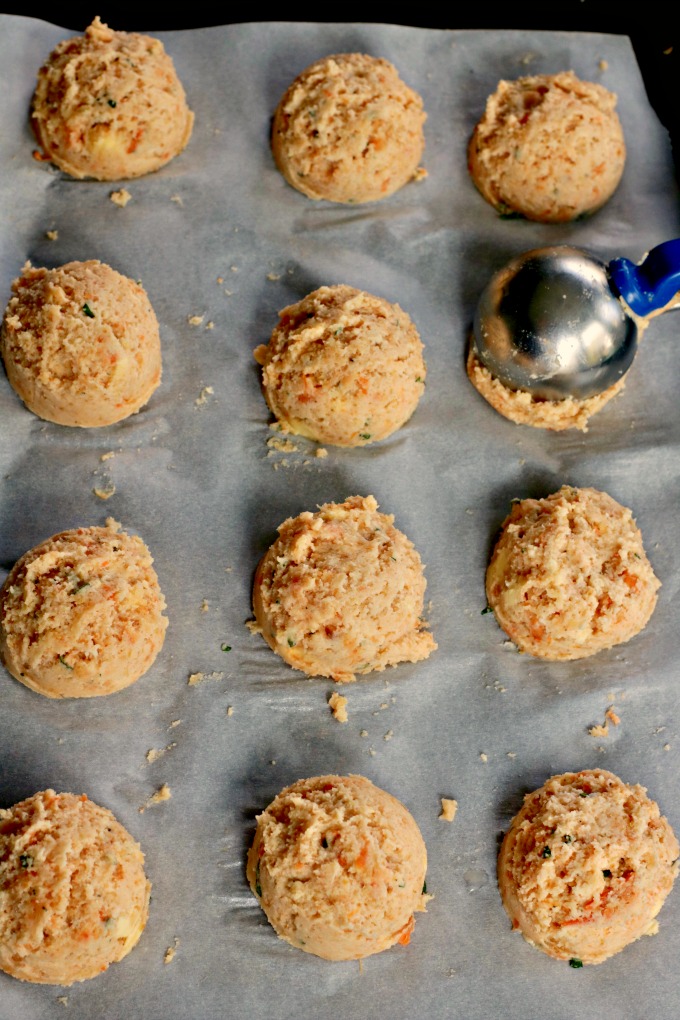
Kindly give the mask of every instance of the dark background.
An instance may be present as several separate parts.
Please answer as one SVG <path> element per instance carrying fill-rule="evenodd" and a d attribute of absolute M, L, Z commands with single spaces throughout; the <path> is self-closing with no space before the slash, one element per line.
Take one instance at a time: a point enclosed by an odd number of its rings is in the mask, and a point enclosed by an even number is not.
<path fill-rule="evenodd" d="M 140 4 L 71 4 L 45 6 L 2 4 L 2 12 L 39 17 L 74 31 L 83 31 L 97 12 L 104 21 L 117 30 L 157 32 L 249 21 L 277 20 L 343 22 L 377 22 L 449 29 L 533 29 L 621 34 L 631 39 L 652 105 L 671 135 L 677 175 L 680 162 L 680 45 L 673 5 L 654 0 L 632 4 L 614 3 L 609 0 L 566 0 L 537 2 L 464 4 L 401 6 L 371 3 L 348 3 L 333 6 L 325 18 L 317 5 L 296 3 L 294 18 L 284 9 L 258 7 L 259 17 L 246 7 L 186 3 L 178 8 L 145 6 Z"/>

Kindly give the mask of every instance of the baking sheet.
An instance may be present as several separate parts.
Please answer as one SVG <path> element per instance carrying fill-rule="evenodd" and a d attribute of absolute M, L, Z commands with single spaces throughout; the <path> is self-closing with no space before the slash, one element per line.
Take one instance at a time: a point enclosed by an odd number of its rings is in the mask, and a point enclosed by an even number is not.
<path fill-rule="evenodd" d="M 0 804 L 7 806 L 45 787 L 84 793 L 112 810 L 142 844 L 153 889 L 149 924 L 136 950 L 98 979 L 67 989 L 22 984 L 0 973 L 0 1017 L 104 1018 L 360 1017 L 563 1018 L 676 1016 L 679 996 L 680 891 L 673 892 L 660 917 L 661 929 L 603 965 L 576 971 L 543 955 L 510 931 L 494 878 L 498 839 L 527 792 L 558 771 L 602 766 L 645 786 L 680 833 L 675 599 L 680 578 L 677 536 L 680 457 L 677 322 L 670 313 L 651 324 L 624 393 L 593 418 L 589 433 L 550 433 L 514 425 L 497 415 L 473 390 L 464 373 L 464 345 L 477 296 L 491 272 L 518 251 L 558 241 L 583 245 L 605 257 L 633 257 L 680 231 L 669 140 L 650 107 L 629 42 L 625 37 L 560 33 L 439 31 L 380 25 L 254 24 L 159 35 L 175 62 L 197 120 L 189 148 L 165 169 L 125 185 L 133 199 L 122 209 L 109 200 L 112 184 L 74 181 L 34 159 L 27 114 L 37 68 L 66 32 L 42 21 L 1 15 L 0 262 L 3 298 L 26 258 L 41 266 L 97 257 L 145 285 L 161 323 L 164 382 L 144 411 L 111 429 L 80 431 L 43 423 L 29 413 L 0 378 L 0 562 L 6 571 L 23 552 L 56 531 L 115 518 L 144 538 L 153 553 L 171 619 L 165 646 L 151 671 L 131 688 L 105 699 L 56 703 L 0 676 Z M 430 909 L 418 917 L 412 943 L 357 963 L 328 964 L 278 941 L 245 884 L 245 856 L 257 815 L 281 788 L 302 776 L 359 772 L 397 796 L 413 812 L 428 845 Z M 347 689 L 349 724 L 334 722 L 326 703 L 334 684 L 295 673 L 247 630 L 253 569 L 284 517 L 357 493 L 373 493 L 415 544 L 427 565 L 429 620 L 440 649 L 427 661 L 368 676 Z M 634 642 L 579 663 L 546 663 L 517 655 L 484 607 L 483 576 L 493 538 L 513 496 L 545 495 L 566 483 L 597 486 L 633 508 L 662 589 L 652 622 Z M 416 322 L 426 346 L 429 375 L 422 403 L 406 428 L 378 446 L 314 457 L 314 444 L 296 439 L 296 453 L 273 452 L 252 349 L 269 337 L 278 309 L 321 285 L 343 282 L 400 302 Z M 622 185 L 607 206 L 591 219 L 556 227 L 502 219 L 478 196 L 466 172 L 466 140 L 498 78 L 570 69 L 617 92 L 629 153 Z M 289 81 L 319 55 L 349 50 L 386 56 L 425 100 L 427 179 L 378 204 L 353 208 L 311 202 L 284 184 L 267 147 L 270 115 Z M 622 722 L 603 739 L 587 734 L 612 703 Z M 438 820 L 441 795 L 459 800 L 453 825 Z M 171 800 L 138 812 L 162 782 L 171 787 Z M 116 491 L 104 504 L 91 490 L 109 485 Z M 216 676 L 189 687 L 188 676 L 198 671 Z M 151 765 L 146 752 L 172 746 Z M 179 938 L 172 963 L 162 960 Z"/>

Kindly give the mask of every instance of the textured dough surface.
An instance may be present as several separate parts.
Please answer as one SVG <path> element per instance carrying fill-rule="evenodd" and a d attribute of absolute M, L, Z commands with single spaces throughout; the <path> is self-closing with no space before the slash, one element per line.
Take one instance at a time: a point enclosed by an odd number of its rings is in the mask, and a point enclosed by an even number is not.
<path fill-rule="evenodd" d="M 268 344 L 259 346 L 254 353 L 262 369 L 263 390 L 269 408 L 285 429 L 318 441 L 348 448 L 382 440 L 402 426 L 412 415 L 423 392 L 426 372 L 419 335 L 410 318 L 398 305 L 348 286 L 320 287 L 300 301 L 283 309 Z"/>
<path fill-rule="evenodd" d="M 467 373 L 470 380 L 480 394 L 498 413 L 515 423 L 556 431 L 575 429 L 587 432 L 589 419 L 625 387 L 625 375 L 601 393 L 581 399 L 571 397 L 556 401 L 547 400 L 521 390 L 513 390 L 506 386 L 483 365 L 470 343 L 467 359 Z"/>
<path fill-rule="evenodd" d="M 310 198 L 343 203 L 361 203 L 379 200 L 390 195 L 416 176 L 424 146 L 423 125 L 426 118 L 420 97 L 401 80 L 395 67 L 387 60 L 359 53 L 330 55 L 317 61 L 304 70 L 285 92 L 274 114 L 272 133 L 272 149 L 277 166 L 289 184 Z"/>
<path fill-rule="evenodd" d="M 281 792 L 257 820 L 256 836 L 248 855 L 247 875 L 250 886 L 278 935 L 296 947 L 331 961 L 357 959 L 385 950 L 397 943 L 408 944 L 414 921 L 414 912 L 427 909 L 424 886 L 427 864 L 426 849 L 415 819 L 399 801 L 361 776 L 328 775 L 301 780 Z"/>
<path fill-rule="evenodd" d="M 144 287 L 97 260 L 69 263 L 54 269 L 34 268 L 28 262 L 12 285 L 12 296 L 6 310 L 0 337 L 0 349 L 11 385 L 29 409 L 42 418 L 66 426 L 103 427 L 130 416 L 146 404 L 161 380 L 161 353 L 158 323 Z"/>
<path fill-rule="evenodd" d="M 656 933 L 656 917 L 672 887 L 677 873 L 678 843 L 668 823 L 642 786 L 626 784 L 608 771 L 593 770 L 554 776 L 541 789 L 529 794 L 504 839 L 498 860 L 498 880 L 503 903 L 515 929 L 519 929 L 528 941 L 556 959 L 574 959 L 586 964 L 598 964 L 645 934 Z"/>
<path fill-rule="evenodd" d="M 93 803 L 86 797 L 49 790 L 38 793 L 8 809 L 0 809 L 0 969 L 21 980 L 39 983 L 67 985 L 96 976 L 127 955 L 139 939 L 147 921 L 150 887 L 144 872 L 144 857 L 138 844 L 108 810 Z"/>
<path fill-rule="evenodd" d="M 165 603 L 148 549 L 140 538 L 118 531 L 118 525 L 112 520 L 108 527 L 81 528 L 59 533 L 26 553 L 11 570 L 0 592 L 0 658 L 13 676 L 32 690 L 52 698 L 93 697 L 113 693 L 133 683 L 151 666 L 163 644 L 168 619 L 162 615 Z"/>
<path fill-rule="evenodd" d="M 615 110 L 616 96 L 599 84 L 581 81 L 570 71 L 557 74 L 522 77 L 514 81 L 501 80 L 495 92 L 488 98 L 485 112 L 475 128 L 468 147 L 468 164 L 472 179 L 483 196 L 502 213 L 514 212 L 540 222 L 565 222 L 597 210 L 612 196 L 623 173 L 626 152 L 622 128 Z"/>
<path fill-rule="evenodd" d="M 316 513 L 306 512 L 285 521 L 278 530 L 280 534 L 257 566 L 253 594 L 254 612 L 258 627 L 270 647 L 292 666 L 312 676 L 327 676 L 338 682 L 355 681 L 355 674 L 364 674 L 403 662 L 415 662 L 427 658 L 437 646 L 421 618 L 426 584 L 420 557 L 409 539 L 393 525 L 393 516 L 378 512 L 375 498 L 355 496 L 340 504 L 324 504 Z"/>
<path fill-rule="evenodd" d="M 642 537 L 630 512 L 605 493 L 593 489 L 564 486 L 557 492 L 543 499 L 524 499 L 514 504 L 502 527 L 501 534 L 492 555 L 486 577 L 486 597 L 500 625 L 520 650 L 548 660 L 580 659 L 629 640 L 645 627 L 656 605 L 659 583 L 644 551 Z"/>
<path fill-rule="evenodd" d="M 188 108 L 184 91 L 171 60 L 160 41 L 144 35 L 112 31 L 96 17 L 83 36 L 66 39 L 57 46 L 39 72 L 32 106 L 32 124 L 39 143 L 50 160 L 73 177 L 112 180 L 134 178 L 157 170 L 179 153 L 188 143 L 193 128 L 193 114 Z"/>

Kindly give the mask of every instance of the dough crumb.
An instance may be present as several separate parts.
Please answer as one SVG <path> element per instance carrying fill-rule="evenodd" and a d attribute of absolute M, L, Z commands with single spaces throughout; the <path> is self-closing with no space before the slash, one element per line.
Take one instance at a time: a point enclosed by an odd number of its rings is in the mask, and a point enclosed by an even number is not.
<path fill-rule="evenodd" d="M 364 738 L 368 737 L 369 733 L 366 729 L 362 729 L 360 732 L 360 737 Z"/>
<path fill-rule="evenodd" d="M 428 177 L 428 171 L 424 167 L 420 166 L 416 169 L 412 179 L 416 182 L 422 181 Z"/>
<path fill-rule="evenodd" d="M 201 612 L 205 613 L 209 611 L 209 604 L 208 600 L 204 598 L 202 601 L 200 609 Z"/>
<path fill-rule="evenodd" d="M 507 757 L 511 759 L 517 758 L 516 757 L 516 753 L 514 752 L 507 752 Z"/>
<path fill-rule="evenodd" d="M 103 462 L 107 461 L 115 456 L 115 452 L 113 451 L 108 451 L 108 452 L 101 455 L 100 457 L 100 461 Z"/>
<path fill-rule="evenodd" d="M 328 450 L 323 447 L 319 447 L 315 452 L 315 457 L 320 459 L 328 457 Z"/>
<path fill-rule="evenodd" d="M 172 946 L 168 947 L 164 955 L 163 961 L 165 965 L 171 963 L 174 959 L 178 948 L 180 944 L 180 939 L 175 936 L 174 941 Z"/>
<path fill-rule="evenodd" d="M 224 675 L 223 672 L 214 671 L 210 673 L 197 672 L 189 675 L 188 684 L 190 686 L 194 686 L 206 680 L 222 680 Z"/>
<path fill-rule="evenodd" d="M 588 729 L 588 733 L 593 737 L 607 737 L 609 734 L 609 727 L 607 721 L 602 725 L 594 725 Z"/>
<path fill-rule="evenodd" d="M 277 274 L 273 272 L 271 272 L 267 274 L 267 280 L 272 281 L 277 281 L 281 279 L 281 274 Z"/>
<path fill-rule="evenodd" d="M 330 695 L 328 702 L 333 716 L 339 723 L 348 723 L 348 715 L 346 707 L 348 702 L 347 698 L 335 692 Z"/>
<path fill-rule="evenodd" d="M 234 713 L 234 708 L 230 705 L 227 709 L 226 714 L 228 717 L 232 717 Z"/>
<path fill-rule="evenodd" d="M 599 62 L 598 66 L 600 70 L 600 71 L 604 71 L 608 70 L 609 65 L 607 60 L 602 58 Z"/>
<path fill-rule="evenodd" d="M 59 996 L 58 998 L 57 996 L 57 1001 L 63 1005 L 63 1006 L 67 1007 L 69 1003 L 69 999 L 68 996 Z"/>
<path fill-rule="evenodd" d="M 488 760 L 488 756 L 486 753 L 482 752 L 479 757 L 481 761 L 486 763 Z"/>
<path fill-rule="evenodd" d="M 176 719 L 171 722 L 169 727 L 167 728 L 171 729 L 175 728 L 179 725 L 180 725 L 182 720 L 180 719 Z"/>
<path fill-rule="evenodd" d="M 213 321 L 211 319 L 206 325 L 206 330 L 213 330 L 215 325 Z"/>
<path fill-rule="evenodd" d="M 176 742 L 172 742 L 163 748 L 150 748 L 145 756 L 148 763 L 153 763 L 165 755 L 169 751 L 176 747 Z"/>
<path fill-rule="evenodd" d="M 392 739 L 394 735 L 393 730 L 388 730 L 385 734 L 383 738 L 386 742 L 391 740 Z"/>
<path fill-rule="evenodd" d="M 272 435 L 267 441 L 267 446 L 272 450 L 284 453 L 289 453 L 298 452 L 299 448 L 291 439 L 282 439 Z"/>
<path fill-rule="evenodd" d="M 144 813 L 145 810 L 155 805 L 168 800 L 172 798 L 172 793 L 168 784 L 164 783 L 147 801 L 144 805 L 139 808 L 139 813 Z"/>
<path fill-rule="evenodd" d="M 170 200 L 174 203 L 180 206 L 183 206 L 183 201 L 180 195 L 173 195 Z"/>
<path fill-rule="evenodd" d="M 45 235 L 48 240 L 55 241 L 58 239 L 58 231 L 55 229 L 51 230 L 47 230 Z"/>
<path fill-rule="evenodd" d="M 109 197 L 113 203 L 120 207 L 125 207 L 133 197 L 127 189 L 123 188 L 122 189 L 111 192 Z"/>
<path fill-rule="evenodd" d="M 606 711 L 605 715 L 612 723 L 614 726 L 618 726 L 620 723 L 620 718 L 614 710 L 614 706 L 613 705 Z"/>
<path fill-rule="evenodd" d="M 116 487 L 112 483 L 104 487 L 94 487 L 92 491 L 99 499 L 106 501 L 111 498 L 116 492 Z"/>
<path fill-rule="evenodd" d="M 208 401 L 209 396 L 214 395 L 214 390 L 212 386 L 205 386 L 201 391 L 200 395 L 194 402 L 196 406 L 201 406 L 205 405 Z"/>
<path fill-rule="evenodd" d="M 458 807 L 458 802 L 454 799 L 452 799 L 441 797 L 441 812 L 438 819 L 451 823 L 454 819 L 456 815 Z"/>
<path fill-rule="evenodd" d="M 202 324 L 204 320 L 205 316 L 203 315 L 193 315 L 188 317 L 188 321 L 189 325 L 194 326 L 198 326 Z"/>

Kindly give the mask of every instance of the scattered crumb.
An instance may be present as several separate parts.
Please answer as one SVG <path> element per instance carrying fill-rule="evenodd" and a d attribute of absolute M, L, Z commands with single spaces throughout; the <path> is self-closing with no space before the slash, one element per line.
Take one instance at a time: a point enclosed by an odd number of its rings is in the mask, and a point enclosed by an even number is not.
<path fill-rule="evenodd" d="M 482 762 L 487 762 L 488 760 L 488 756 L 486 753 L 482 752 L 479 756 Z"/>
<path fill-rule="evenodd" d="M 110 483 L 104 488 L 94 487 L 92 491 L 98 498 L 105 501 L 111 498 L 116 493 L 116 488 L 114 484 Z"/>
<path fill-rule="evenodd" d="M 164 801 L 171 799 L 172 793 L 168 784 L 164 783 L 147 801 L 144 805 L 139 808 L 139 813 L 143 813 L 146 809 Z"/>
<path fill-rule="evenodd" d="M 188 317 L 187 321 L 188 321 L 189 325 L 194 326 L 198 326 L 202 324 L 204 320 L 205 316 L 203 315 L 193 315 Z"/>
<path fill-rule="evenodd" d="M 220 276 L 221 277 L 217 277 L 216 282 L 219 285 L 223 284 L 224 280 L 224 278 Z"/>
<path fill-rule="evenodd" d="M 201 612 L 205 613 L 209 611 L 209 604 L 208 600 L 204 598 L 202 601 L 200 609 Z"/>
<path fill-rule="evenodd" d="M 107 517 L 105 522 L 107 527 L 111 530 L 117 531 L 121 530 L 122 526 L 121 523 L 111 516 Z"/>
<path fill-rule="evenodd" d="M 188 680 L 188 686 L 194 686 L 206 680 L 222 680 L 224 675 L 223 672 L 214 671 L 210 673 L 197 672 L 189 675 Z"/>
<path fill-rule="evenodd" d="M 377 753 L 374 748 L 370 747 L 368 752 L 370 756 L 376 756 L 376 752 Z"/>
<path fill-rule="evenodd" d="M 171 729 L 176 727 L 181 724 L 182 719 L 176 719 L 171 722 L 169 727 L 167 728 Z"/>
<path fill-rule="evenodd" d="M 273 281 L 277 281 L 281 279 L 281 274 L 277 274 L 273 272 L 271 272 L 267 274 L 267 280 Z"/>
<path fill-rule="evenodd" d="M 183 206 L 183 201 L 180 195 L 173 195 L 170 200 L 174 203 L 180 206 Z"/>
<path fill-rule="evenodd" d="M 620 723 L 620 718 L 614 710 L 613 704 L 605 713 L 606 718 L 610 720 L 614 726 L 618 726 Z"/>
<path fill-rule="evenodd" d="M 348 716 L 346 707 L 348 702 L 347 698 L 333 691 L 328 700 L 328 703 L 334 718 L 340 723 L 348 723 Z"/>
<path fill-rule="evenodd" d="M 380 710 L 385 710 L 389 708 L 389 704 L 386 702 L 384 702 L 380 704 Z"/>
<path fill-rule="evenodd" d="M 233 273 L 238 273 L 239 271 L 239 267 L 233 265 L 230 267 L 230 271 Z"/>
<path fill-rule="evenodd" d="M 511 759 L 513 759 L 516 757 L 516 753 L 514 752 L 507 752 L 507 757 Z"/>
<path fill-rule="evenodd" d="M 384 741 L 389 741 L 393 738 L 394 734 L 392 730 L 388 730 L 383 737 Z"/>
<path fill-rule="evenodd" d="M 206 325 L 206 330 L 213 330 L 215 325 L 213 321 L 208 321 Z"/>
<path fill-rule="evenodd" d="M 267 445 L 270 449 L 278 452 L 289 453 L 298 452 L 298 447 L 291 439 L 282 439 L 276 436 L 270 436 L 267 441 Z"/>
<path fill-rule="evenodd" d="M 511 640 L 507 640 L 502 643 L 502 647 L 510 651 L 517 651 L 517 646 Z"/>
<path fill-rule="evenodd" d="M 47 230 L 45 234 L 46 238 L 52 241 L 58 240 L 58 231 L 55 229 L 51 230 Z"/>
<path fill-rule="evenodd" d="M 127 189 L 123 188 L 121 189 L 110 193 L 110 201 L 120 207 L 125 207 L 132 198 L 131 194 Z"/>
<path fill-rule="evenodd" d="M 227 296 L 231 296 L 233 295 L 233 291 L 226 289 L 225 288 L 224 293 Z"/>
<path fill-rule="evenodd" d="M 599 63 L 598 64 L 599 70 L 604 72 L 604 71 L 608 70 L 609 65 L 607 60 L 605 59 L 600 59 Z"/>
<path fill-rule="evenodd" d="M 180 944 L 180 940 L 177 936 L 174 939 L 173 945 L 167 949 L 164 955 L 163 961 L 166 965 L 172 962 L 176 954 L 176 952 Z"/>
<path fill-rule="evenodd" d="M 588 733 L 593 737 L 607 737 L 609 734 L 609 727 L 607 721 L 602 725 L 594 725 L 588 729 Z"/>
<path fill-rule="evenodd" d="M 315 457 L 320 459 L 328 457 L 328 451 L 326 448 L 320 447 L 315 450 Z"/>
<path fill-rule="evenodd" d="M 226 714 L 229 717 L 233 716 L 234 712 L 234 708 L 231 705 L 227 707 Z"/>
<path fill-rule="evenodd" d="M 270 765 L 275 766 L 276 764 L 276 759 L 274 759 L 270 761 Z"/>
<path fill-rule="evenodd" d="M 194 402 L 196 406 L 201 406 L 206 404 L 208 400 L 209 396 L 213 395 L 214 391 L 213 386 L 205 386 L 201 391 L 200 395 Z"/>
<path fill-rule="evenodd" d="M 115 456 L 115 452 L 113 451 L 108 451 L 100 456 L 100 461 L 103 462 L 107 461 Z"/>
<path fill-rule="evenodd" d="M 69 1000 L 68 996 L 57 996 L 57 1001 L 65 1007 L 67 1007 L 69 1002 Z"/>
<path fill-rule="evenodd" d="M 428 177 L 428 172 L 423 166 L 418 167 L 413 176 L 413 180 L 417 182 L 423 180 Z"/>
<path fill-rule="evenodd" d="M 456 800 L 442 797 L 441 800 L 441 812 L 438 819 L 451 823 L 454 819 L 458 808 L 458 804 Z"/>
<path fill-rule="evenodd" d="M 673 46 L 670 46 L 663 50 L 663 54 L 666 55 L 670 55 L 673 51 Z"/>
<path fill-rule="evenodd" d="M 672 746 L 668 743 L 667 743 L 663 746 L 663 750 L 666 751 L 670 751 L 671 747 Z"/>
<path fill-rule="evenodd" d="M 176 742 L 172 742 L 165 747 L 156 749 L 153 748 L 148 751 L 145 757 L 148 763 L 153 763 L 165 755 L 169 751 L 176 747 Z"/>

